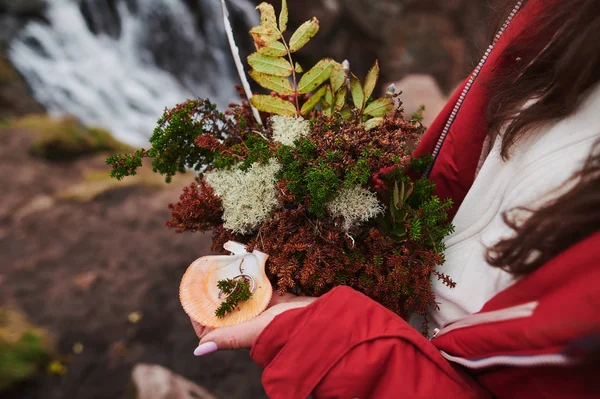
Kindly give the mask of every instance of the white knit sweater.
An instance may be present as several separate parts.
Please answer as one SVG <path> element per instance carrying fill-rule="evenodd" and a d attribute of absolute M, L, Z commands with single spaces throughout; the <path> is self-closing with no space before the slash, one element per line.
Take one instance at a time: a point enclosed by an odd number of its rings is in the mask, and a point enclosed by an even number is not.
<path fill-rule="evenodd" d="M 597 86 L 588 96 L 574 115 L 557 123 L 549 125 L 530 133 L 516 144 L 508 161 L 502 161 L 500 154 L 500 138 L 495 141 L 472 186 L 454 218 L 455 233 L 447 238 L 446 262 L 437 269 L 448 275 L 457 283 L 455 288 L 449 288 L 436 279 L 431 280 L 440 309 L 430 311 L 430 319 L 434 328 L 453 320 L 479 311 L 488 300 L 512 284 L 515 280 L 510 274 L 488 265 L 485 259 L 485 248 L 514 233 L 502 221 L 502 213 L 519 206 L 537 207 L 567 189 L 569 178 L 581 168 L 595 141 L 600 138 L 600 86 Z M 419 321 L 417 316 L 410 321 L 412 325 L 419 329 Z"/>

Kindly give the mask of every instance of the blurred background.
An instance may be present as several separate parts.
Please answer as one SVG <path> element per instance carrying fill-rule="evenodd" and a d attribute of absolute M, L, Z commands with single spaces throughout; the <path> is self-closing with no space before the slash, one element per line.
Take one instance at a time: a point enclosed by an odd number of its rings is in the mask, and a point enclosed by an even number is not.
<path fill-rule="evenodd" d="M 223 28 L 220 0 L 0 0 L 0 398 L 153 398 L 264 398 L 259 371 L 245 351 L 216 353 L 199 359 L 191 355 L 198 342 L 178 300 L 178 283 L 184 271 L 193 260 L 210 252 L 210 235 L 194 234 L 177 235 L 163 226 L 169 215 L 167 204 L 178 200 L 180 189 L 194 179 L 191 174 L 181 176 L 168 186 L 146 168 L 136 177 L 120 183 L 109 180 L 104 160 L 108 153 L 145 145 L 163 108 L 193 97 L 209 97 L 223 108 L 236 99 L 234 85 L 238 82 Z M 300 64 L 308 66 L 324 56 L 350 61 L 353 71 L 362 78 L 377 58 L 382 66 L 381 90 L 395 81 L 408 113 L 425 103 L 426 124 L 431 122 L 454 87 L 469 73 L 488 44 L 488 8 L 486 0 L 288 0 L 292 28 L 315 15 L 321 22 L 321 33 L 299 55 Z M 247 31 L 259 21 L 254 0 L 227 0 L 237 40 L 244 57 L 253 50 Z"/>

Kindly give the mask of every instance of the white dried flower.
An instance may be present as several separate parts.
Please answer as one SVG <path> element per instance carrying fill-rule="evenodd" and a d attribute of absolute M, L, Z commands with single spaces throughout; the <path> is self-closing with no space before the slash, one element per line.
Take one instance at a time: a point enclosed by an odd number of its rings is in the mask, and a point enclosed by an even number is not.
<path fill-rule="evenodd" d="M 206 181 L 214 190 L 216 195 L 221 198 L 224 212 L 224 227 L 240 234 L 248 234 L 254 230 L 267 219 L 278 204 L 276 197 L 275 176 L 282 166 L 274 160 L 266 164 L 255 163 L 245 172 L 239 169 L 217 171 L 206 175 Z"/>
<path fill-rule="evenodd" d="M 310 126 L 309 121 L 304 119 L 301 117 L 291 117 L 275 115 L 270 118 L 273 134 L 273 140 L 285 145 L 293 145 L 295 140 L 305 136 L 310 132 Z"/>
<path fill-rule="evenodd" d="M 363 188 L 360 186 L 356 186 L 349 189 L 341 189 L 336 198 L 326 205 L 328 212 L 334 217 L 340 217 L 344 219 L 343 228 L 347 231 L 354 227 L 375 217 L 384 211 L 384 207 L 379 201 L 376 193 Z"/>

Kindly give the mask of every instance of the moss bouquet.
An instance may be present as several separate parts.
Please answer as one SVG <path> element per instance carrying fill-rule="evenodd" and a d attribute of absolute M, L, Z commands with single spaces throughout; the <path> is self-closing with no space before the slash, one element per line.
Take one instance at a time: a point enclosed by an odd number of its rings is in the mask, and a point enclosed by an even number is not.
<path fill-rule="evenodd" d="M 247 57 L 252 79 L 271 93 L 253 95 L 240 89 L 241 102 L 220 113 L 209 100 L 190 100 L 166 111 L 153 134 L 150 149 L 111 157 L 106 162 L 113 166 L 112 176 L 118 179 L 135 174 L 144 157 L 151 158 L 154 171 L 163 174 L 168 181 L 177 173 L 191 169 L 199 173 L 196 180 L 184 189 L 178 203 L 169 205 L 173 217 L 166 224 L 178 232 L 213 231 L 213 250 L 222 252 L 224 243 L 234 240 L 270 255 L 265 272 L 278 291 L 318 296 L 339 285 L 347 285 L 360 291 L 402 316 L 415 312 L 425 314 L 430 305 L 436 306 L 429 278 L 433 274 L 450 286 L 455 285 L 449 277 L 435 270 L 435 266 L 443 263 L 444 239 L 453 229 L 446 219 L 452 203 L 433 196 L 434 184 L 426 179 L 417 179 L 431 160 L 412 158 L 409 146 L 423 131 L 420 114 L 405 119 L 393 88 L 382 98 L 372 98 L 380 74 L 377 61 L 362 82 L 349 69 L 348 64 L 325 58 L 306 71 L 293 59 L 295 54 L 317 34 L 320 25 L 315 18 L 304 23 L 287 39 L 288 10 L 285 0 L 278 19 L 272 5 L 260 4 L 261 24 L 250 31 L 258 51 Z M 244 281 L 234 284 L 230 281 L 220 281 L 219 285 L 229 296 L 218 311 L 221 318 L 251 296 Z"/>

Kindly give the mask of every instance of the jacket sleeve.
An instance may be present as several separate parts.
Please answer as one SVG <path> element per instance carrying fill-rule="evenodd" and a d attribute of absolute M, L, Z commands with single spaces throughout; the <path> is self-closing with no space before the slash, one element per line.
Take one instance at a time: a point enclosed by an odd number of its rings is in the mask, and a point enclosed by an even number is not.
<path fill-rule="evenodd" d="M 483 398 L 488 396 L 470 377 L 453 368 L 430 342 L 399 317 L 365 296 L 347 287 L 338 287 L 305 308 L 288 311 L 276 317 L 260 336 L 252 349 L 251 356 L 264 369 L 263 384 L 269 398 L 303 399 L 312 394 L 314 398 L 431 398 L 435 397 L 454 398 Z"/>

